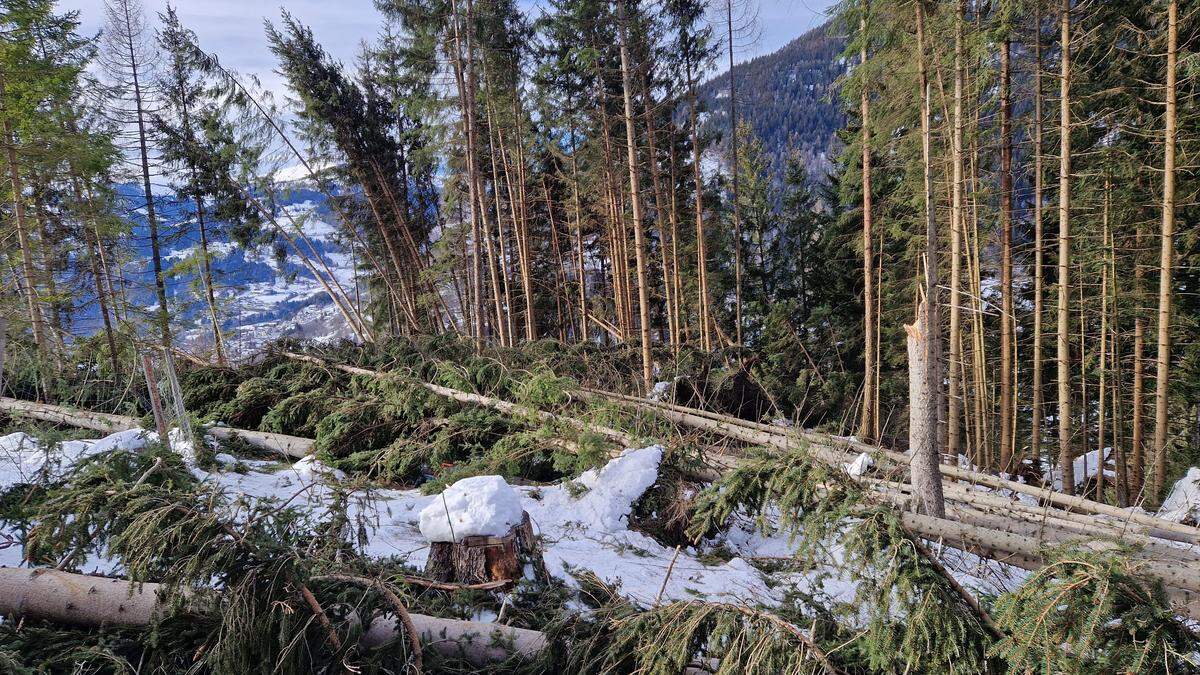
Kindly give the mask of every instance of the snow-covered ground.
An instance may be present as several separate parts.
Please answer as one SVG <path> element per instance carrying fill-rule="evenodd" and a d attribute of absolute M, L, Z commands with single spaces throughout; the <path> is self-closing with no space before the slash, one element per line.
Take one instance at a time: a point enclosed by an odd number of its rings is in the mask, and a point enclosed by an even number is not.
<path fill-rule="evenodd" d="M 541 540 L 548 572 L 573 586 L 572 571 L 591 571 L 608 583 L 619 583 L 624 596 L 648 605 L 661 600 L 703 599 L 769 607 L 780 605 L 795 590 L 828 602 L 852 602 L 856 588 L 840 574 L 835 563 L 840 557 L 836 541 L 829 545 L 832 565 L 805 571 L 767 572 L 795 551 L 785 535 L 762 535 L 748 519 L 736 523 L 721 537 L 698 548 L 673 549 L 629 527 L 629 517 L 636 501 L 657 479 L 662 447 L 629 449 L 600 469 L 588 471 L 572 481 L 556 485 L 512 487 Z M 194 475 L 235 495 L 276 500 L 310 513 L 318 523 L 332 499 L 334 486 L 345 477 L 310 458 L 292 464 L 240 459 L 220 453 L 217 458 L 222 468 L 210 472 L 193 466 Z M 414 490 L 360 489 L 351 492 L 347 506 L 349 519 L 364 536 L 357 544 L 363 554 L 378 558 L 397 558 L 416 568 L 423 567 L 428 555 L 428 541 L 421 531 L 421 512 L 432 505 L 442 506 L 441 495 L 427 496 Z M 0 437 L 0 489 L 57 475 L 82 458 L 118 448 L 138 450 L 155 434 L 135 429 L 94 441 L 68 441 L 49 448 L 21 432 Z M 1016 587 L 1024 576 L 1020 571 L 989 561 L 948 551 L 947 562 L 966 586 L 991 594 Z M 120 573 L 119 567 L 100 552 L 88 559 L 84 572 Z M 0 565 L 19 566 L 23 558 L 20 544 L 0 548 Z M 18 542 L 20 534 L 10 526 L 0 527 L 0 541 Z M 191 454 L 189 446 L 174 444 L 185 457 Z"/>

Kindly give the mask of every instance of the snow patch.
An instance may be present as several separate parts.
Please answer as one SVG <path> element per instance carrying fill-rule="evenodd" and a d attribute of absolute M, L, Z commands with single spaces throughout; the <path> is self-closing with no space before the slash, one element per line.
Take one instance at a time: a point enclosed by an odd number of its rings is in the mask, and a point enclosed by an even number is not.
<path fill-rule="evenodd" d="M 1177 481 L 1158 513 L 1157 517 L 1179 523 L 1187 521 L 1200 523 L 1200 468 L 1191 467 L 1182 479 Z"/>
<path fill-rule="evenodd" d="M 501 476 L 474 476 L 460 480 L 447 488 L 419 513 L 420 531 L 429 542 L 456 542 L 472 536 L 503 536 L 522 522 L 524 512 L 520 498 Z"/>
<path fill-rule="evenodd" d="M 863 452 L 853 461 L 845 465 L 845 469 L 848 475 L 857 479 L 864 475 L 873 465 L 873 460 L 868 453 Z"/>

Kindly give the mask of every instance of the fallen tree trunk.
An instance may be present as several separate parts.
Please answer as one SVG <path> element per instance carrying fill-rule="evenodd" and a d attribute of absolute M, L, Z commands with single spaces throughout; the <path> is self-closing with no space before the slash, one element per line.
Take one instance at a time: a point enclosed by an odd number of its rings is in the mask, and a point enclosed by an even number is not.
<path fill-rule="evenodd" d="M 822 461 L 844 463 L 853 458 L 851 453 L 864 452 L 881 456 L 897 466 L 907 468 L 910 460 L 905 454 L 866 444 L 850 438 L 842 438 L 820 432 L 782 428 L 682 406 L 592 389 L 584 389 L 580 392 L 586 397 L 600 398 L 640 408 L 653 408 L 668 419 L 680 424 L 725 435 L 748 443 L 784 449 L 808 448 L 809 452 Z M 1059 492 L 948 464 L 941 464 L 940 469 L 944 482 L 947 477 L 996 489 L 1005 489 L 1046 501 L 1065 511 L 1102 515 L 1144 526 L 1154 536 L 1193 544 L 1200 543 L 1200 529 L 1166 520 L 1141 512 L 1122 508 Z"/>
<path fill-rule="evenodd" d="M 135 417 L 94 412 L 4 397 L 0 397 L 0 411 L 29 418 L 94 430 L 109 434 L 121 431 L 141 428 L 140 422 Z M 295 458 L 303 458 L 311 453 L 314 440 L 282 434 L 232 428 L 218 425 L 205 428 L 205 433 L 222 440 L 237 438 L 255 447 L 283 454 Z"/>
<path fill-rule="evenodd" d="M 164 606 L 165 590 L 161 585 L 71 573 L 48 569 L 0 568 L 0 616 L 35 619 L 90 628 L 106 626 L 144 627 L 150 625 Z M 476 666 L 483 667 L 513 656 L 533 658 L 548 645 L 545 635 L 541 632 L 495 624 L 463 621 L 409 613 L 424 648 L 449 658 L 461 658 Z M 365 630 L 360 643 L 363 648 L 376 648 L 402 636 L 403 632 L 392 618 L 377 618 Z"/>

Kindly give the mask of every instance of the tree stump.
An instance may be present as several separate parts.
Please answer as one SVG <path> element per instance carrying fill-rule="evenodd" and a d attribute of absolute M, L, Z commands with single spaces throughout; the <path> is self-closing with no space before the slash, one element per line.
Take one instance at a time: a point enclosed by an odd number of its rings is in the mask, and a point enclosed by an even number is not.
<path fill-rule="evenodd" d="M 457 542 L 432 542 L 425 572 L 427 577 L 440 581 L 467 584 L 479 584 L 493 582 L 504 582 L 507 587 L 523 577 L 526 565 L 530 565 L 533 577 L 540 580 L 545 578 L 546 570 L 529 515 L 525 513 L 521 524 L 515 526 L 504 536 L 468 536 Z"/>

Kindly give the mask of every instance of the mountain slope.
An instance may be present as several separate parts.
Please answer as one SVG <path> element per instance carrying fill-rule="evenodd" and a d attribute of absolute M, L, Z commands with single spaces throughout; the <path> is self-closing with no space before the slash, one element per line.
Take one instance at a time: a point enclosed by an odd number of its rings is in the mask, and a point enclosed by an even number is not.
<path fill-rule="evenodd" d="M 837 102 L 836 81 L 846 72 L 847 64 L 841 56 L 845 39 L 830 36 L 827 24 L 811 30 L 772 53 L 735 66 L 739 118 L 749 123 L 765 147 L 771 159 L 773 176 L 781 176 L 786 158 L 793 148 L 800 152 L 812 177 L 823 174 L 830 168 L 836 142 L 835 132 L 845 123 Z M 717 125 L 723 130 L 728 128 L 728 105 L 729 73 L 725 72 L 701 86 L 700 96 L 709 113 L 709 123 Z"/>

